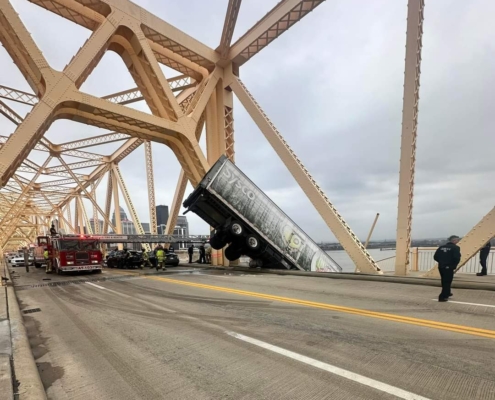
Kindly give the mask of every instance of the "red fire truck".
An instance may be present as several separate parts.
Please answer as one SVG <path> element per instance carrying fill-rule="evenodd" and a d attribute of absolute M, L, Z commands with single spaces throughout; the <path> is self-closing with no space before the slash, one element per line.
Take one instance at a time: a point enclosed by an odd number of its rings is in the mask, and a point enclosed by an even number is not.
<path fill-rule="evenodd" d="M 101 274 L 103 258 L 98 238 L 87 235 L 57 235 L 55 236 L 39 236 L 37 239 L 37 247 L 35 250 L 35 266 L 38 267 L 46 263 L 43 256 L 45 250 L 49 250 L 49 257 L 52 262 L 52 270 L 58 274 L 68 271 L 93 271 Z"/>

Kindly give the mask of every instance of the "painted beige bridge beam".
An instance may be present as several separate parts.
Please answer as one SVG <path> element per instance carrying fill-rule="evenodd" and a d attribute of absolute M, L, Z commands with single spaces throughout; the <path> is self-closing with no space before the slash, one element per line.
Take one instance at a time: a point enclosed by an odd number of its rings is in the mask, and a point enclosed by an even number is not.
<path fill-rule="evenodd" d="M 95 30 L 104 20 L 104 16 L 85 6 L 74 0 L 54 0 L 50 1 L 42 0 L 29 0 L 30 2 L 46 9 L 88 29 Z"/>
<path fill-rule="evenodd" d="M 221 55 L 222 59 L 226 59 L 228 55 L 237 19 L 241 6 L 242 0 L 229 0 L 221 38 L 219 46 L 216 50 Z"/>
<path fill-rule="evenodd" d="M 495 237 L 495 207 L 487 214 L 460 240 L 459 244 L 461 251 L 461 260 L 456 270 L 457 271 L 461 269 L 471 258 L 475 256 L 488 241 Z M 439 277 L 438 266 L 436 265 L 423 276 L 427 277 Z"/>
<path fill-rule="evenodd" d="M 138 215 L 134 206 L 129 192 L 126 187 L 125 182 L 121 174 L 120 170 L 118 166 L 114 164 L 112 168 L 113 168 L 113 173 L 117 181 L 124 198 L 126 204 L 129 211 L 137 233 L 143 236 L 145 233 L 141 223 L 140 222 Z M 151 251 L 150 245 L 144 242 L 143 246 L 147 251 Z"/>
<path fill-rule="evenodd" d="M 283 33 L 323 2 L 325 0 L 282 0 L 253 27 L 232 45 L 229 54 L 229 60 L 240 66 L 250 59 Z"/>
<path fill-rule="evenodd" d="M 87 189 L 87 187 L 91 184 L 88 182 L 84 183 L 86 184 L 81 183 L 78 179 L 73 173 L 65 162 L 62 157 L 58 157 L 61 163 L 71 175 L 73 179 L 76 183 L 77 184 L 79 193 L 84 191 L 84 193 L 91 202 L 97 209 L 110 226 L 114 229 L 115 228 L 109 219 L 108 215 L 105 215 L 102 210 L 90 194 Z M 79 210 L 81 214 L 81 212 L 83 210 Z"/>
<path fill-rule="evenodd" d="M 145 9 L 129 1 L 111 0 L 88 1 L 54 0 L 48 1 L 33 0 L 32 2 L 59 14 L 66 17 L 71 14 L 68 10 L 76 11 L 79 15 L 77 20 L 80 24 L 93 30 L 95 29 L 96 23 L 101 23 L 111 12 L 119 11 L 123 14 L 130 20 L 137 21 L 154 32 L 165 39 L 155 37 L 154 40 L 159 41 L 166 41 L 167 45 L 174 48 L 183 57 L 200 65 L 207 66 L 212 66 L 218 61 L 219 57 L 215 51 L 197 40 L 193 38 L 149 12 Z M 86 7 L 78 7 L 78 3 Z M 88 12 L 90 8 L 95 14 Z M 67 10 L 62 14 L 63 7 Z M 85 16 L 86 22 L 80 17 Z"/>
<path fill-rule="evenodd" d="M 0 98 L 11 100 L 22 104 L 29 105 L 33 105 L 38 102 L 38 98 L 34 95 L 26 92 L 11 88 L 6 86 L 0 85 Z"/>
<path fill-rule="evenodd" d="M 326 223 L 336 237 L 347 252 L 361 273 L 381 273 L 380 269 L 361 242 L 338 212 L 289 146 L 282 136 L 268 118 L 240 80 L 239 78 L 234 77 L 230 86 L 240 101 L 269 142 Z"/>
<path fill-rule="evenodd" d="M 39 97 L 46 93 L 46 82 L 53 77 L 53 71 L 49 66 L 42 53 L 35 43 L 14 9 L 8 0 L 0 0 L 0 40 L 11 57 L 25 78 L 35 94 Z"/>
<path fill-rule="evenodd" d="M 151 142 L 147 141 L 145 144 L 145 161 L 147 180 L 148 195 L 148 199 L 150 222 L 150 234 L 157 234 L 157 224 L 156 205 L 155 198 L 154 175 L 153 166 L 152 147 Z"/>
<path fill-rule="evenodd" d="M 152 121 L 142 123 L 151 116 L 88 95 L 84 95 L 76 90 L 68 90 L 72 86 L 80 84 L 94 67 L 93 63 L 96 53 L 100 58 L 100 52 L 104 50 L 110 37 L 114 33 L 118 19 L 113 11 L 114 18 L 109 24 L 107 19 L 94 33 L 69 64 L 59 78 L 51 82 L 53 87 L 48 90 L 48 102 L 43 98 L 14 133 L 13 140 L 9 140 L 0 150 L 0 185 L 4 185 L 19 165 L 50 125 L 54 118 L 67 118 L 71 117 L 82 122 L 105 128 L 114 127 L 121 132 L 135 135 L 139 135 L 143 138 L 162 142 L 168 145 L 173 144 L 173 148 L 180 152 L 181 159 L 189 164 L 187 170 L 192 174 L 190 178 L 196 181 L 204 174 L 206 164 L 205 156 L 197 153 L 200 146 L 196 143 L 188 143 L 189 139 L 181 123 L 167 129 L 164 125 L 169 121 L 157 117 Z M 151 138 L 142 136 L 151 133 Z M 157 72 L 157 66 L 152 67 Z M 187 137 L 177 138 L 182 135 Z"/>
<path fill-rule="evenodd" d="M 395 275 L 406 275 L 408 271 L 411 239 L 414 186 L 418 116 L 419 93 L 423 22 L 424 0 L 409 0 L 408 5 L 404 88 L 402 124 L 401 146 L 397 224 Z"/>
<path fill-rule="evenodd" d="M 183 170 L 181 170 L 176 187 L 172 203 L 170 208 L 170 212 L 168 220 L 166 226 L 165 234 L 171 235 L 174 231 L 182 204 L 188 180 L 186 175 Z M 205 117 L 206 113 L 204 111 L 196 128 L 195 134 L 198 141 L 200 139 L 203 129 L 205 121 Z"/>

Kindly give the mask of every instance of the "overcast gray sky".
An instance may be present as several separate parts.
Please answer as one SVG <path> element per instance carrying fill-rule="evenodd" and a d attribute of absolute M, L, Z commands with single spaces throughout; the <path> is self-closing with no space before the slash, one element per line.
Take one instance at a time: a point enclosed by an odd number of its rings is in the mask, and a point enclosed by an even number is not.
<path fill-rule="evenodd" d="M 358 236 L 364 239 L 377 212 L 381 215 L 374 234 L 375 239 L 395 238 L 396 227 L 407 0 L 333 0 L 325 2 L 242 67 L 241 78 Z M 463 235 L 493 207 L 495 195 L 495 143 L 493 106 L 495 102 L 495 30 L 492 17 L 495 13 L 495 2 L 488 0 L 436 0 L 426 2 L 424 27 L 413 232 L 413 238 L 443 237 L 453 234 Z M 240 104 L 235 100 L 236 161 L 239 167 L 315 240 L 335 240 L 333 235 Z M 52 67 L 61 70 L 89 36 L 89 31 L 24 0 L 12 0 L 13 4 Z M 135 2 L 213 48 L 218 46 L 228 0 L 141 0 Z M 136 86 L 120 58 L 109 51 L 81 90 L 101 96 Z M 155 144 L 153 148 L 157 204 L 171 204 L 180 168 L 172 152 L 163 145 Z M 141 147 L 120 164 L 142 223 L 149 221 L 143 151 Z M 238 38 L 276 4 L 279 0 L 243 0 L 234 37 Z M 55 144 L 105 132 L 99 129 L 67 121 L 56 121 L 47 135 Z M 30 91 L 29 87 L 2 47 L 0 53 L 0 84 Z M 191 233 L 206 233 L 208 228 L 198 217 L 188 214 Z M 0 117 L 0 129 L 6 134 L 14 131 L 15 125 Z M 30 108 L 8 103 L 23 116 Z M 167 78 L 179 74 L 164 67 Z M 103 184 L 98 194 L 102 200 L 106 189 Z M 143 102 L 133 106 L 147 111 Z M 31 156 L 36 161 L 40 156 L 35 150 Z M 104 150 L 114 149 L 118 145 L 108 145 Z"/>

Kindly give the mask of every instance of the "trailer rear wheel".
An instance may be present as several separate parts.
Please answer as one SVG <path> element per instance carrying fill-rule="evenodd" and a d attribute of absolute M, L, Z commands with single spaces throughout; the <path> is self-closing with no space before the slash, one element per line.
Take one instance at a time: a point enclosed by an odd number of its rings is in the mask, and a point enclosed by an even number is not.
<path fill-rule="evenodd" d="M 255 252 L 259 250 L 261 247 L 261 242 L 258 236 L 253 234 L 249 234 L 246 238 L 245 242 L 247 247 L 251 252 Z"/>
<path fill-rule="evenodd" d="M 241 248 L 234 246 L 231 243 L 225 250 L 225 257 L 230 261 L 234 261 L 240 258 L 242 254 L 242 248 Z"/>
<path fill-rule="evenodd" d="M 244 231 L 244 229 L 241 223 L 237 221 L 233 221 L 230 225 L 229 228 L 229 232 L 234 236 L 238 237 L 243 235 Z"/>
<path fill-rule="evenodd" d="M 210 240 L 210 244 L 213 249 L 218 250 L 219 250 L 226 246 L 227 242 L 225 241 L 220 233 L 215 234 Z"/>
<path fill-rule="evenodd" d="M 263 264 L 262 260 L 258 259 L 251 259 L 249 262 L 249 268 L 260 268 L 264 265 Z"/>

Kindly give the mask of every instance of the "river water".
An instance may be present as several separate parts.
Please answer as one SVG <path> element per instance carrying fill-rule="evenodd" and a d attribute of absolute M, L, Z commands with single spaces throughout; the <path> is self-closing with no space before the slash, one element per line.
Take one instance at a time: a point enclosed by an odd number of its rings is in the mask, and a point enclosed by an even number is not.
<path fill-rule="evenodd" d="M 356 267 L 348 255 L 345 250 L 336 250 L 334 251 L 326 251 L 334 261 L 342 267 L 342 272 L 354 272 Z M 395 250 L 385 250 L 381 251 L 380 249 L 369 249 L 368 251 L 375 261 L 379 262 L 378 261 L 395 256 Z M 384 271 L 388 270 L 393 270 L 394 266 L 394 259 L 392 259 L 387 261 L 379 264 Z"/>

